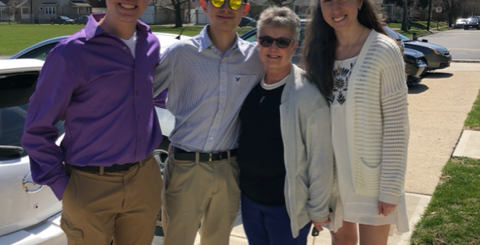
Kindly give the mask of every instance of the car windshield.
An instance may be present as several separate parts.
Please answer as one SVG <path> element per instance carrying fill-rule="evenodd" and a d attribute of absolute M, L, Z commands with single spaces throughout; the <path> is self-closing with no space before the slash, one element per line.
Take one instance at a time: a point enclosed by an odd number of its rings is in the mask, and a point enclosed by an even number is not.
<path fill-rule="evenodd" d="M 23 132 L 28 105 L 29 104 L 23 105 L 10 107 L 0 108 L 0 145 L 7 146 L 21 146 L 21 139 Z M 59 135 L 61 135 L 65 132 L 64 125 L 64 121 L 59 121 L 55 126 L 58 130 Z"/>
<path fill-rule="evenodd" d="M 383 26 L 383 28 L 387 35 L 396 40 L 400 39 L 400 38 L 399 34 L 392 29 L 387 26 Z"/>
<path fill-rule="evenodd" d="M 69 18 L 65 16 L 61 16 L 59 17 L 65 20 L 68 20 Z"/>
<path fill-rule="evenodd" d="M 397 35 L 399 35 L 402 41 L 406 42 L 407 41 L 411 41 L 411 39 L 397 32 Z"/>

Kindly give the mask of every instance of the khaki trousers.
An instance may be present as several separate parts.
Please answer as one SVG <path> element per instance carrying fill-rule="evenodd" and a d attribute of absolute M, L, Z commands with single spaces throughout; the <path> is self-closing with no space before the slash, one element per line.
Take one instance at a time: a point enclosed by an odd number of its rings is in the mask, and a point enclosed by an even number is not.
<path fill-rule="evenodd" d="M 110 245 L 113 238 L 115 245 L 150 245 L 153 239 L 156 222 L 161 206 L 161 198 L 162 180 L 159 167 L 154 157 L 150 156 L 126 171 L 114 172 L 105 172 L 104 174 L 88 172 L 71 168 L 66 169 L 72 171 L 69 182 L 63 196 L 63 208 L 61 220 L 61 227 L 66 234 L 69 245 Z"/>
<path fill-rule="evenodd" d="M 165 187 L 162 217 L 165 235 L 163 245 L 193 245 L 200 224 L 201 245 L 228 245 L 229 237 L 239 210 L 240 193 L 239 184 L 239 168 L 235 157 L 229 157 L 225 160 L 208 162 L 198 162 L 198 154 L 196 161 L 185 161 L 175 160 L 174 152 L 170 151 L 169 159 L 164 174 Z"/>

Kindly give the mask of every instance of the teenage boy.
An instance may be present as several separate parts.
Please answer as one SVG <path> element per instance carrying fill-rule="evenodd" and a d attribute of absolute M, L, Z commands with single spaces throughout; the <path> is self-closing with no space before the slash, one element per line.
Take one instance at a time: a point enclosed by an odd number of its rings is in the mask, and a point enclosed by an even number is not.
<path fill-rule="evenodd" d="M 159 42 L 146 25 L 138 20 L 151 0 L 107 0 L 107 14 L 92 14 L 84 28 L 58 44 L 49 54 L 39 77 L 36 91 L 30 99 L 22 142 L 30 157 L 32 175 L 35 182 L 44 185 L 48 185 L 63 204 L 61 227 L 67 236 L 68 244 L 100 244 L 109 245 L 113 238 L 114 244 L 137 244 L 150 245 L 153 239 L 155 226 L 161 206 L 161 196 L 162 180 L 158 165 L 151 154 L 161 141 L 161 133 L 154 107 L 152 89 L 154 70 L 159 61 Z M 60 146 L 55 145 L 60 133 L 55 126 L 60 119 L 65 120 L 65 136 Z"/>
<path fill-rule="evenodd" d="M 204 12 L 208 15 L 210 22 L 200 34 L 190 39 L 176 43 L 168 49 L 156 71 L 154 86 L 156 95 L 168 87 L 167 107 L 176 118 L 175 127 L 170 136 L 171 144 L 169 159 L 164 176 L 165 185 L 163 215 L 165 236 L 164 245 L 193 245 L 200 224 L 201 244 L 218 244 L 225 245 L 229 243 L 229 236 L 238 213 L 240 194 L 238 182 L 239 170 L 236 160 L 236 150 L 240 126 L 238 116 L 240 107 L 250 91 L 261 79 L 264 74 L 264 67 L 259 58 L 256 45 L 239 38 L 236 32 L 238 24 L 247 13 L 250 7 L 246 0 L 202 0 L 201 5 Z"/>

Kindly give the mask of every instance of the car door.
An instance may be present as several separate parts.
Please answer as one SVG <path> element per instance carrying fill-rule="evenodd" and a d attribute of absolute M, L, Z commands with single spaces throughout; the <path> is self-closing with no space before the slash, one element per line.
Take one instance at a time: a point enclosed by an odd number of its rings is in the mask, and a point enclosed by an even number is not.
<path fill-rule="evenodd" d="M 36 83 L 43 61 L 30 59 L 20 60 L 0 60 L 0 197 L 0 244 L 9 244 L 17 242 L 24 236 L 31 236 L 25 229 L 45 221 L 50 217 L 57 214 L 61 211 L 61 203 L 55 196 L 49 187 L 34 184 L 30 172 L 29 159 L 28 155 L 21 146 L 20 141 L 23 131 L 29 98 L 35 89 Z M 59 131 L 59 135 L 63 136 L 64 130 L 63 121 L 55 125 Z M 60 136 L 57 143 L 61 140 Z"/>

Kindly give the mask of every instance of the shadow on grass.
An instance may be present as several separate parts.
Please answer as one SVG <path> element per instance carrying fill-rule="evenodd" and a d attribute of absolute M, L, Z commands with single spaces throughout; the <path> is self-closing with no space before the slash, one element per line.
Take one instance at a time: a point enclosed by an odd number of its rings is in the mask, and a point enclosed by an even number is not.
<path fill-rule="evenodd" d="M 413 86 L 412 86 L 408 88 L 408 93 L 411 94 L 419 94 L 424 92 L 428 90 L 429 88 L 429 87 L 423 84 L 418 84 Z"/>
<path fill-rule="evenodd" d="M 424 76 L 424 78 L 431 78 L 435 79 L 448 78 L 452 77 L 453 75 L 452 73 L 438 72 L 432 72 L 430 73 L 426 73 Z"/>

